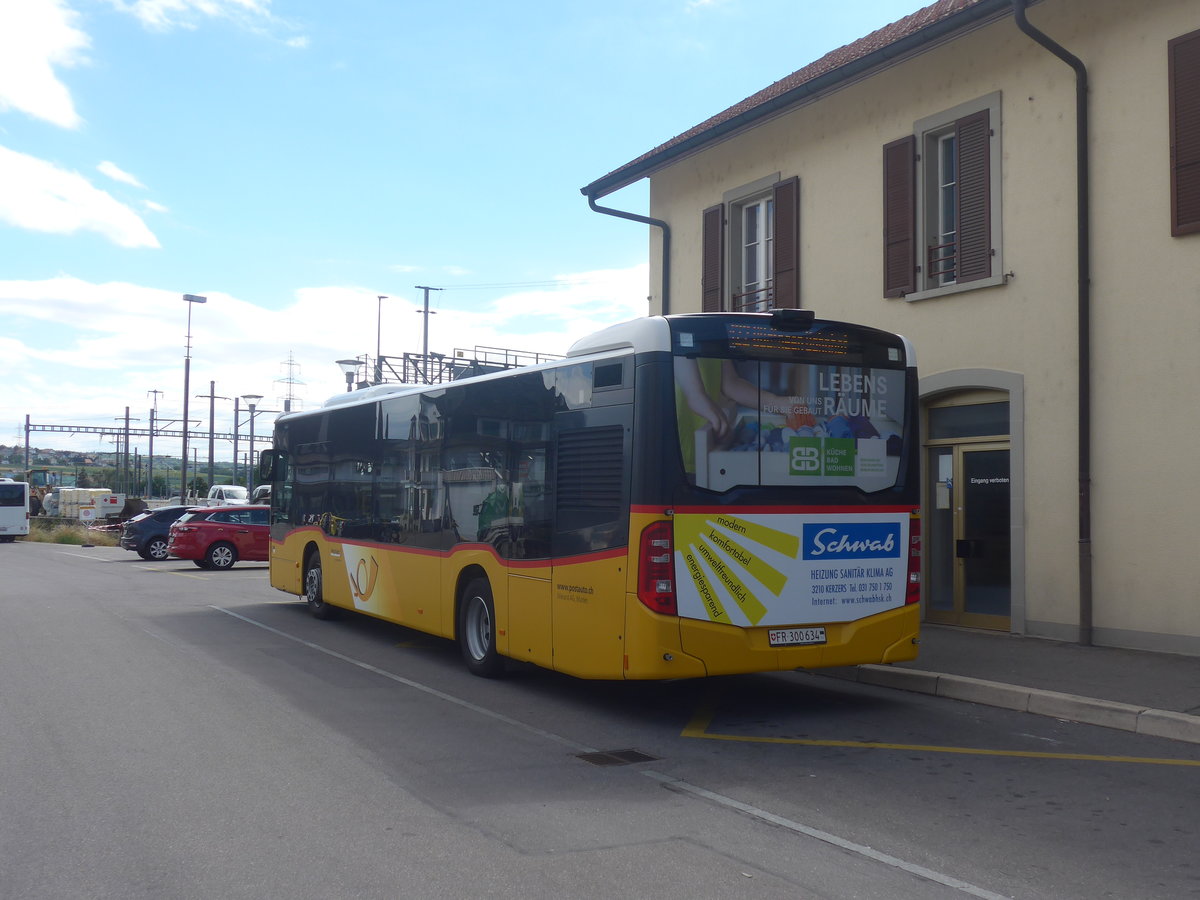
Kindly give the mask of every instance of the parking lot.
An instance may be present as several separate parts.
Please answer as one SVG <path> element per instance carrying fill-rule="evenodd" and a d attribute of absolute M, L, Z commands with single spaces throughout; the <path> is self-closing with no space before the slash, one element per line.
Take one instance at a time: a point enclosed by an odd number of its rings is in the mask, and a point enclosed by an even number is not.
<path fill-rule="evenodd" d="M 396 896 L 396 883 L 420 884 L 420 896 L 796 896 L 1177 897 L 1194 890 L 1195 792 L 1200 783 L 1200 746 L 806 673 L 636 684 L 581 681 L 518 665 L 501 681 L 470 677 L 451 643 L 356 615 L 319 623 L 296 600 L 269 588 L 265 563 L 206 572 L 183 560 L 149 562 L 126 550 L 19 543 L 3 548 L 1 667 L 5 681 L 4 796 L 0 832 L 10 864 L 0 875 L 0 895 L 71 896 Z"/>

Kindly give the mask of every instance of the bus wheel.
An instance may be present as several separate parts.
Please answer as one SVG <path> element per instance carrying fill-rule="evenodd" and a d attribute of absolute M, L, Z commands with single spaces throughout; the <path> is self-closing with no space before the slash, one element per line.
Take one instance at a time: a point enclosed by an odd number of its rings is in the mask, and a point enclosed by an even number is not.
<path fill-rule="evenodd" d="M 461 597 L 459 612 L 458 632 L 460 649 L 468 670 L 473 674 L 483 677 L 496 677 L 503 673 L 504 663 L 497 651 L 494 605 L 490 585 L 486 578 L 477 578 L 469 582 Z"/>
<path fill-rule="evenodd" d="M 323 620 L 332 619 L 336 614 L 336 608 L 324 602 L 323 597 L 323 586 L 322 571 L 319 553 L 314 552 L 309 555 L 304 577 L 304 591 L 303 598 L 314 617 Z"/>

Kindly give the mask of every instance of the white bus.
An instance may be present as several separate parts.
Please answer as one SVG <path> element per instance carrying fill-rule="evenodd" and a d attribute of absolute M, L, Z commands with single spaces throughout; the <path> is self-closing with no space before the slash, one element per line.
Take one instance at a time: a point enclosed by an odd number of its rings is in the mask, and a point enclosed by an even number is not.
<path fill-rule="evenodd" d="M 1 479 L 0 484 L 0 542 L 13 542 L 19 536 L 23 536 L 29 533 L 30 499 L 29 484 L 25 482 L 17 482 L 10 479 Z"/>

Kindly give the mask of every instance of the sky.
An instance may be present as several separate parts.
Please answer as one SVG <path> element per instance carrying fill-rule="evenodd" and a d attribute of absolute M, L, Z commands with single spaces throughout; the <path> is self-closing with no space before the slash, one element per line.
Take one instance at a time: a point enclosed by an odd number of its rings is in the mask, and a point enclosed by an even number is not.
<path fill-rule="evenodd" d="M 25 416 L 35 425 L 118 427 L 128 406 L 133 427 L 182 418 L 185 350 L 191 311 L 190 418 L 207 431 L 210 383 L 216 396 L 215 430 L 232 431 L 234 396 L 263 395 L 262 410 L 316 407 L 347 386 L 338 359 L 423 352 L 424 285 L 429 295 L 428 349 L 447 354 L 483 346 L 562 355 L 579 336 L 648 313 L 647 227 L 590 211 L 580 188 L 829 52 L 921 8 L 921 0 L 604 0 L 533 0 L 504 4 L 481 0 L 0 0 L 0 444 L 24 444 Z M 114 450 L 111 436 L 34 430 L 31 446 L 97 452 Z M 606 198 L 603 204 L 646 215 L 649 194 L 644 180 Z M 177 443 L 160 437 L 155 453 L 179 453 Z M 256 434 L 270 431 L 271 411 L 256 419 Z M 230 458 L 232 445 L 217 442 L 217 459 Z M 183 294 L 206 296 L 205 304 L 184 303 Z"/>

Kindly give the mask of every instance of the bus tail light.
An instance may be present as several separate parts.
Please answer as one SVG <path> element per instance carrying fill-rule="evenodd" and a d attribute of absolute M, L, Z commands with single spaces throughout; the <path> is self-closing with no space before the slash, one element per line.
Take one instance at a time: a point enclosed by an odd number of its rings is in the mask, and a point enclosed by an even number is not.
<path fill-rule="evenodd" d="M 919 602 L 920 598 L 921 576 L 921 524 L 919 515 L 914 513 L 910 519 L 910 543 L 908 559 L 908 572 L 905 603 L 907 605 Z"/>
<path fill-rule="evenodd" d="M 671 522 L 661 521 L 650 524 L 641 534 L 639 562 L 638 593 L 640 601 L 654 612 L 670 615 L 677 615 L 677 604 L 674 583 L 674 556 Z"/>

